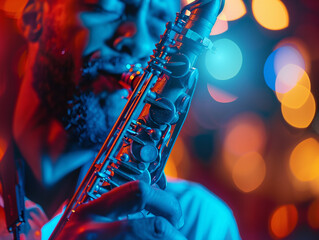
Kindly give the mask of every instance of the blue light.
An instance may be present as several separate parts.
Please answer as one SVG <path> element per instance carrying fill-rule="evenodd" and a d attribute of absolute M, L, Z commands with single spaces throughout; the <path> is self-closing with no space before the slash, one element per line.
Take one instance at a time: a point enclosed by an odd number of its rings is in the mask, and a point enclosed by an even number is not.
<path fill-rule="evenodd" d="M 266 83 L 269 87 L 270 88 L 274 91 L 275 91 L 276 75 L 274 66 L 274 62 L 276 54 L 276 52 L 280 49 L 277 49 L 277 50 L 271 53 L 267 59 L 265 64 L 264 67 L 264 76 Z"/>
<path fill-rule="evenodd" d="M 240 49 L 236 43 L 228 39 L 224 38 L 225 39 L 220 39 L 214 42 L 214 48 L 213 52 L 209 51 L 206 53 L 206 57 L 205 61 L 208 71 L 215 79 L 220 80 L 227 80 L 232 78 L 237 75 L 241 68 L 243 60 L 242 53 Z"/>
<path fill-rule="evenodd" d="M 279 72 L 283 67 L 289 64 L 293 64 L 305 69 L 305 62 L 302 56 L 296 49 L 291 46 L 284 46 L 277 49 L 270 54 L 265 63 L 264 68 L 264 77 L 267 85 L 274 91 L 276 91 L 276 79 Z"/>

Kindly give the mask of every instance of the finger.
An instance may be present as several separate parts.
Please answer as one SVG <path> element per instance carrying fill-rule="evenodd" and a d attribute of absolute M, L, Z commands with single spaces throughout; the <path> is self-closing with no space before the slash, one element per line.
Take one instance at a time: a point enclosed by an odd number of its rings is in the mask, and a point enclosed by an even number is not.
<path fill-rule="evenodd" d="M 77 229 L 74 225 L 74 229 L 67 229 L 70 236 L 78 235 L 76 239 L 105 239 L 112 240 L 110 239 L 134 240 L 138 239 L 142 240 L 146 239 L 153 240 L 186 240 L 186 238 L 163 217 L 154 217 L 150 218 L 145 218 L 141 219 L 131 220 L 118 221 L 109 223 L 89 222 L 82 227 Z"/>
<path fill-rule="evenodd" d="M 138 212 L 145 209 L 158 216 L 162 216 L 172 223 L 175 227 L 179 228 L 183 226 L 184 221 L 181 208 L 179 202 L 170 194 L 162 190 L 154 188 L 143 182 L 138 181 L 128 183 L 116 188 L 97 199 L 85 204 L 81 205 L 78 210 L 88 216 L 93 217 L 92 214 L 105 216 L 109 218 L 115 219 L 119 217 Z"/>

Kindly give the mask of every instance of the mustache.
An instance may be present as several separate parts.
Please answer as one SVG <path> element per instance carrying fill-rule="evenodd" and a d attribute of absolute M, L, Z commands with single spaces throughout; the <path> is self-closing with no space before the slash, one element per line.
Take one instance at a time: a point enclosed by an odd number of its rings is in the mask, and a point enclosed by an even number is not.
<path fill-rule="evenodd" d="M 144 68 L 147 66 L 147 62 L 148 58 L 137 59 L 128 55 L 105 56 L 101 57 L 95 57 L 93 54 L 86 58 L 86 59 L 81 70 L 82 76 L 85 79 L 93 79 L 97 78 L 99 74 L 105 75 L 109 74 L 114 75 L 118 75 L 129 72 L 132 65 L 138 65 L 142 67 L 140 68 Z"/>

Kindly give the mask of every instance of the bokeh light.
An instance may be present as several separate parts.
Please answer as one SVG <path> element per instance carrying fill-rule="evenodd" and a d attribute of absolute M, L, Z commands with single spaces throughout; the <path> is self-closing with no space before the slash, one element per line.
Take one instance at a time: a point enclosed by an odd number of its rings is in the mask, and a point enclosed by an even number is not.
<path fill-rule="evenodd" d="M 222 103 L 229 103 L 233 102 L 238 99 L 238 97 L 224 91 L 214 86 L 213 86 L 209 83 L 207 83 L 207 87 L 210 95 L 215 101 Z"/>
<path fill-rule="evenodd" d="M 276 95 L 279 101 L 286 107 L 295 109 L 300 108 L 304 105 L 311 93 L 311 83 L 308 75 L 303 69 L 296 65 L 292 64 L 287 64 L 289 65 L 284 66 L 278 74 L 276 81 Z"/>
<path fill-rule="evenodd" d="M 319 144 L 317 140 L 313 138 L 308 138 L 299 143 L 293 150 L 290 156 L 289 164 L 291 171 L 296 178 L 301 181 L 309 181 L 313 180 L 319 176 Z"/>
<path fill-rule="evenodd" d="M 294 59 L 298 59 L 299 64 L 296 64 L 305 70 L 306 72 L 310 72 L 311 66 L 311 59 L 308 48 L 302 40 L 298 38 L 294 37 L 283 38 L 275 47 L 274 50 L 285 47 L 289 47 L 286 49 L 291 52 L 290 54 L 290 58 Z"/>
<path fill-rule="evenodd" d="M 275 85 L 276 87 L 276 93 L 286 93 L 293 89 L 297 84 L 302 85 L 308 89 L 309 91 L 311 87 L 311 85 L 310 80 L 307 73 L 303 69 L 296 65 L 292 64 L 287 64 L 279 71 L 277 76 Z"/>
<path fill-rule="evenodd" d="M 238 19 L 244 16 L 246 13 L 247 12 L 246 7 L 243 1 L 241 0 L 226 0 L 225 3 L 224 8 L 220 15 L 218 17 L 219 19 L 229 21 L 233 21 Z"/>
<path fill-rule="evenodd" d="M 228 29 L 228 21 L 218 17 L 211 31 L 210 35 L 216 35 L 226 32 Z M 218 16 L 223 16 L 223 13 L 222 13 Z M 225 18 L 224 16 L 223 18 Z"/>
<path fill-rule="evenodd" d="M 283 104 L 282 103 L 281 108 L 282 114 L 286 122 L 292 126 L 298 128 L 307 128 L 311 123 L 315 115 L 316 109 L 316 103 L 313 94 L 310 93 L 305 103 L 300 107 L 296 109 L 295 108 L 291 108 Z"/>
<path fill-rule="evenodd" d="M 292 126 L 298 128 L 305 128 L 309 126 L 314 117 L 316 109 L 316 103 L 311 91 L 311 83 L 307 72 L 305 71 L 306 67 L 306 62 L 303 56 L 309 61 L 306 50 L 296 39 L 290 40 L 284 41 L 278 45 L 276 50 L 270 54 L 266 61 L 264 68 L 264 75 L 267 85 L 273 90 L 274 90 L 278 99 L 281 103 L 281 108 L 282 114 L 286 122 Z M 310 64 L 307 63 L 308 67 Z"/>
<path fill-rule="evenodd" d="M 296 65 L 292 64 L 289 64 L 282 68 L 277 77 L 276 82 L 276 90 L 276 95 L 279 101 L 286 106 L 292 108 L 300 108 L 306 101 L 311 93 L 311 83 L 308 75 L 303 69 Z"/>
<path fill-rule="evenodd" d="M 281 98 L 280 102 L 284 105 L 289 108 L 296 109 L 300 108 L 303 106 L 310 95 L 311 93 L 308 88 L 298 84 L 293 89 L 288 92 L 284 94 L 279 98 Z"/>
<path fill-rule="evenodd" d="M 292 233 L 296 226 L 298 221 L 298 212 L 295 206 L 291 204 L 287 205 L 285 205 L 277 208 L 273 213 L 270 218 L 270 222 L 269 225 L 271 234 L 277 238 L 282 238 L 286 237 L 290 234 Z"/>
<path fill-rule="evenodd" d="M 219 15 L 217 20 L 216 23 L 218 23 L 218 20 L 222 20 L 223 22 L 232 21 L 236 20 L 244 16 L 247 12 L 247 10 L 243 0 L 226 0 L 225 3 L 223 10 Z M 191 3 L 195 1 L 196 0 L 182 0 L 182 6 L 184 6 Z"/>
<path fill-rule="evenodd" d="M 278 0 L 253 0 L 252 3 L 252 8 L 253 14 L 257 22 L 262 26 L 270 30 L 281 30 L 287 28 L 289 25 L 289 15 L 286 7 L 282 1 Z"/>
<path fill-rule="evenodd" d="M 173 160 L 175 159 L 170 158 L 167 162 L 165 166 L 164 172 L 166 176 L 174 178 L 177 178 L 178 176 L 176 165 L 175 161 Z"/>
<path fill-rule="evenodd" d="M 172 150 L 164 170 L 165 174 L 170 177 L 174 177 L 185 178 L 188 176 L 190 169 L 190 164 L 189 153 L 186 147 L 182 137 L 181 136 L 177 138 L 177 139 Z"/>
<path fill-rule="evenodd" d="M 315 229 L 319 229 L 319 199 L 313 201 L 310 205 L 308 209 L 307 215 L 307 219 L 310 226 Z"/>
<path fill-rule="evenodd" d="M 230 121 L 226 129 L 226 135 L 224 143 L 224 146 L 226 150 L 238 156 L 240 156 L 249 152 L 261 152 L 265 144 L 266 134 L 264 123 L 258 115 L 251 113 L 246 113 L 236 117 Z"/>
<path fill-rule="evenodd" d="M 251 113 L 244 113 L 235 117 L 227 124 L 223 146 L 223 161 L 224 165 L 229 172 L 232 173 L 234 167 L 237 163 L 240 158 L 245 155 L 249 153 L 254 152 L 262 153 L 264 149 L 266 138 L 266 131 L 264 123 L 258 115 Z"/>
<path fill-rule="evenodd" d="M 236 43 L 228 39 L 225 38 L 214 41 L 214 52 L 208 51 L 206 52 L 206 56 L 205 61 L 208 71 L 215 79 L 220 80 L 225 80 L 230 79 L 237 75 L 241 68 L 243 60 L 242 52 Z"/>
<path fill-rule="evenodd" d="M 266 173 L 266 166 L 263 157 L 259 153 L 255 152 L 251 152 L 246 154 L 239 158 L 234 166 L 232 173 L 232 177 L 235 184 L 237 188 L 244 192 L 250 192 L 258 188 L 262 183 L 265 177 Z"/>
<path fill-rule="evenodd" d="M 275 72 L 278 73 L 282 68 L 288 64 L 293 64 L 298 66 L 304 70 L 305 70 L 305 61 L 302 55 L 297 49 L 292 46 L 284 46 L 279 48 L 278 47 L 278 51 L 276 51 L 276 56 L 274 60 L 274 64 Z"/>
<path fill-rule="evenodd" d="M 295 65 L 301 67 L 293 69 L 293 71 L 300 71 L 299 68 L 305 70 L 305 62 L 301 54 L 294 48 L 290 46 L 285 46 L 277 49 L 270 54 L 265 63 L 264 68 L 264 77 L 267 84 L 273 91 L 277 91 L 276 86 L 276 82 L 277 76 L 282 69 L 283 68 L 288 65 Z M 286 77 L 284 83 L 292 88 L 297 82 L 299 74 L 298 77 L 294 76 L 290 79 Z M 282 89 L 278 86 L 278 91 L 287 91 L 287 89 Z M 288 76 L 292 76 L 290 75 L 288 70 Z M 286 75 L 286 70 L 285 73 Z"/>

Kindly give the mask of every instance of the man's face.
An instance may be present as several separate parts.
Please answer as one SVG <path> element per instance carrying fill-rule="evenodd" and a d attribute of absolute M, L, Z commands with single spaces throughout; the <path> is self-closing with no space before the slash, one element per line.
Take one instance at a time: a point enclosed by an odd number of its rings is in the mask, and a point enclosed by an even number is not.
<path fill-rule="evenodd" d="M 89 146 L 103 141 L 109 129 L 113 124 L 125 102 L 123 95 L 127 94 L 124 90 L 114 91 L 120 88 L 118 81 L 121 75 L 126 69 L 126 65 L 139 63 L 144 64 L 148 61 L 155 43 L 159 41 L 159 35 L 165 31 L 165 23 L 169 20 L 173 21 L 179 6 L 179 1 L 165 0 L 50 0 L 50 4 L 46 5 L 44 12 L 43 31 L 39 41 L 39 49 L 33 69 L 34 87 L 45 107 L 52 110 L 51 114 L 62 122 L 71 137 L 80 141 L 83 146 Z"/>

